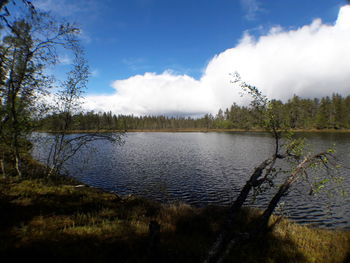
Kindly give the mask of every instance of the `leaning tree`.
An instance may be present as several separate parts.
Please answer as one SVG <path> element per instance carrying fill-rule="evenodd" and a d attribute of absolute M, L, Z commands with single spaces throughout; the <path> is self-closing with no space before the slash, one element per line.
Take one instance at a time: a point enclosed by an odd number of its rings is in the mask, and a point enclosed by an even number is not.
<path fill-rule="evenodd" d="M 233 247 L 241 243 L 257 238 L 262 238 L 265 233 L 270 230 L 269 224 L 269 220 L 282 198 L 288 194 L 294 184 L 299 181 L 303 180 L 307 181 L 310 188 L 309 193 L 315 193 L 331 180 L 338 179 L 335 172 L 339 165 L 335 157 L 333 148 L 327 149 L 323 152 L 313 153 L 306 149 L 304 138 L 297 138 L 291 133 L 287 123 L 281 115 L 280 104 L 273 100 L 270 100 L 265 96 L 255 87 L 248 84 L 241 80 L 240 76 L 236 72 L 233 82 L 239 86 L 246 93 L 251 96 L 251 111 L 259 126 L 271 134 L 274 145 L 274 149 L 270 157 L 269 157 L 256 166 L 249 178 L 230 207 L 227 219 L 218 237 L 210 249 L 204 262 L 222 262 Z M 238 221 L 240 212 L 249 195 L 253 193 L 264 193 L 264 189 L 273 188 L 277 179 L 280 180 L 280 184 L 275 193 L 270 200 L 266 208 L 259 217 L 254 225 L 251 229 L 243 233 L 235 230 L 235 226 Z M 287 170 L 281 163 L 288 163 L 291 168 Z"/>

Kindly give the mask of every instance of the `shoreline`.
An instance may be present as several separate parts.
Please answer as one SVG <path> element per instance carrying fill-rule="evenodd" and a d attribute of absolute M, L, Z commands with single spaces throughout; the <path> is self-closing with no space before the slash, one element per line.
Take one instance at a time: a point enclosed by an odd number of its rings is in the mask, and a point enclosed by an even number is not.
<path fill-rule="evenodd" d="M 0 179 L 1 203 L 1 212 L 5 216 L 1 217 L 0 252 L 5 259 L 36 259 L 51 260 L 54 253 L 57 261 L 96 262 L 109 262 L 121 257 L 129 262 L 152 262 L 152 257 L 148 253 L 150 245 L 150 223 L 155 222 L 159 226 L 157 252 L 161 262 L 201 262 L 216 239 L 226 219 L 228 208 L 213 205 L 199 208 L 183 203 L 165 204 L 142 197 L 130 195 L 122 196 L 94 187 L 77 185 L 69 180 L 55 183 L 39 178 L 35 179 L 10 177 Z M 227 259 L 239 262 L 247 262 L 247 254 L 251 255 L 251 262 L 279 262 L 282 257 L 287 263 L 302 258 L 296 262 L 312 262 L 307 259 L 322 263 L 332 262 L 343 263 L 348 259 L 350 232 L 344 229 L 326 229 L 305 225 L 301 225 L 287 218 L 273 215 L 270 222 L 274 227 L 270 234 L 264 237 L 264 243 L 259 239 L 253 239 L 245 244 L 235 246 Z M 235 231 L 249 228 L 262 213 L 259 209 L 244 207 L 239 213 L 238 220 L 234 227 Z M 190 261 L 187 252 L 191 251 Z"/>
<path fill-rule="evenodd" d="M 193 133 L 197 132 L 204 133 L 219 133 L 228 132 L 233 133 L 244 132 L 248 133 L 261 132 L 269 132 L 263 129 L 213 129 L 193 128 L 189 128 L 169 129 L 165 128 L 163 129 L 141 129 L 119 130 L 108 130 L 104 129 L 96 130 L 73 130 L 65 131 L 63 132 L 67 134 L 88 133 L 130 133 L 143 132 L 147 133 L 149 132 L 160 133 L 164 132 L 165 133 Z M 292 129 L 291 132 L 298 133 L 346 133 L 350 133 L 350 129 Z M 47 133 L 62 133 L 63 131 L 39 130 L 34 132 Z"/>
<path fill-rule="evenodd" d="M 201 208 L 181 202 L 168 204 L 136 195 L 120 195 L 101 188 L 88 185 L 71 176 L 57 175 L 48 179 L 44 174 L 44 164 L 31 160 L 31 174 L 25 177 L 0 177 L 0 211 L 3 216 L 0 219 L 0 253 L 5 260 L 40 259 L 50 261 L 54 253 L 56 261 L 97 262 L 109 262 L 121 257 L 129 262 L 152 262 L 153 256 L 149 254 L 149 250 L 152 233 L 150 225 L 155 222 L 159 227 L 156 255 L 159 255 L 159 262 L 201 262 L 216 239 L 227 217 L 229 207 L 210 205 Z M 269 221 L 273 229 L 270 234 L 265 236 L 263 245 L 260 239 L 253 239 L 246 243 L 233 248 L 227 259 L 239 262 L 247 262 L 247 254 L 251 255 L 251 262 L 280 262 L 281 257 L 287 262 L 296 262 L 295 259 L 305 259 L 297 262 L 312 262 L 307 259 L 322 263 L 333 262 L 342 263 L 349 259 L 350 231 L 341 228 L 329 229 L 300 224 L 283 216 L 273 215 Z M 250 207 L 243 207 L 239 212 L 239 218 L 234 226 L 235 232 L 250 228 L 261 215 L 262 210 Z"/>

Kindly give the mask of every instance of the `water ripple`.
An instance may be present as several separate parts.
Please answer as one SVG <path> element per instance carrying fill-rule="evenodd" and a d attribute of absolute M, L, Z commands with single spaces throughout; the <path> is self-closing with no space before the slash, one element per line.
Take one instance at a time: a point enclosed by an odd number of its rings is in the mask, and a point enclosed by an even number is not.
<path fill-rule="evenodd" d="M 245 183 L 254 167 L 271 154 L 273 147 L 272 139 L 266 133 L 132 133 L 127 136 L 126 143 L 122 148 L 103 142 L 95 142 L 93 146 L 97 151 L 85 151 L 76 156 L 66 167 L 71 175 L 92 186 L 97 187 L 120 194 L 136 194 L 164 202 L 182 201 L 198 206 L 203 206 L 208 204 L 229 205 L 237 196 L 240 189 Z M 350 229 L 350 197 L 330 198 L 323 196 L 311 198 L 304 194 L 306 186 L 300 184 L 282 201 L 286 204 L 276 211 L 301 223 L 310 224 L 329 228 L 340 227 Z M 350 162 L 350 136 L 346 134 L 339 134 L 335 137 L 331 134 L 307 134 L 310 143 L 317 150 L 326 149 L 336 143 L 338 156 L 345 162 Z M 275 189 L 271 189 L 263 195 L 258 196 L 255 201 L 251 196 L 246 204 L 262 208 L 267 205 Z M 34 149 L 34 155 L 45 156 L 45 146 L 37 145 Z M 349 177 L 345 176 L 344 184 L 349 190 L 350 182 Z M 347 175 L 348 171 L 343 170 L 343 174 Z M 88 157 L 88 161 L 83 160 Z"/>

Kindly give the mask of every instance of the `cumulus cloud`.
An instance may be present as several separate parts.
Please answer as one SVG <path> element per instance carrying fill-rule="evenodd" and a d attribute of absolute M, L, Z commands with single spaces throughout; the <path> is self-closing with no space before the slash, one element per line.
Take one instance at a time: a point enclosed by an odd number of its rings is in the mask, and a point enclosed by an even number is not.
<path fill-rule="evenodd" d="M 333 25 L 325 24 L 319 19 L 315 19 L 311 24 L 292 30 L 285 30 L 280 27 L 272 27 L 268 34 L 255 38 L 248 33 L 244 34 L 238 45 L 223 52 L 213 57 L 206 67 L 202 76 L 199 80 L 186 75 L 178 75 L 168 70 L 161 74 L 147 73 L 131 77 L 127 79 L 114 81 L 112 85 L 116 91 L 113 95 L 87 96 L 86 108 L 104 111 L 110 110 L 116 113 L 143 115 L 148 114 L 198 115 L 210 112 L 215 113 L 220 108 L 227 108 L 234 102 L 240 104 L 245 103 L 240 95 L 240 89 L 231 84 L 232 78 L 230 74 L 238 72 L 244 81 L 259 88 L 265 94 L 271 98 L 286 100 L 295 94 L 302 97 L 319 97 L 337 93 L 350 96 L 350 5 L 341 8 L 337 19 Z"/>
<path fill-rule="evenodd" d="M 93 96 L 88 96 L 88 108 L 103 111 L 111 111 L 125 114 L 148 115 L 164 114 L 169 115 L 182 115 L 187 113 L 191 115 L 201 114 L 207 111 L 212 102 L 211 89 L 202 88 L 201 82 L 186 75 L 174 75 L 171 71 L 167 71 L 158 75 L 154 73 L 146 73 L 143 75 L 137 75 L 124 80 L 120 80 L 114 81 L 112 85 L 117 91 L 115 95 Z"/>

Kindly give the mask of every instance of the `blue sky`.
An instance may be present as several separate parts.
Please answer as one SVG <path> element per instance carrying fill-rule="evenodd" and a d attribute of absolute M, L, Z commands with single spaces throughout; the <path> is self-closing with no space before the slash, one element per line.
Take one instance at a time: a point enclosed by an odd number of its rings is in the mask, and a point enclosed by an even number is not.
<path fill-rule="evenodd" d="M 332 25 L 336 22 L 340 7 L 345 5 L 347 1 L 321 0 L 286 0 L 280 1 L 270 0 L 131 0 L 35 0 L 34 4 L 68 20 L 76 22 L 81 25 L 82 31 L 81 39 L 86 52 L 92 74 L 88 86 L 87 95 L 92 97 L 114 95 L 119 92 L 118 87 L 118 82 L 138 76 L 144 76 L 147 80 L 146 74 L 154 74 L 152 78 L 164 77 L 164 71 L 169 77 L 184 76 L 191 78 L 193 85 L 204 76 L 208 66 L 215 56 L 223 53 L 228 49 L 237 47 L 247 35 L 257 40 L 262 37 L 271 34 L 271 28 L 285 32 L 297 30 L 306 25 L 311 25 L 315 19 L 320 18 L 322 26 Z M 153 105 L 147 105 L 137 112 L 141 114 L 160 112 L 151 109 Z M 207 110 L 203 109 L 189 111 L 189 113 L 200 114 Z M 175 108 L 165 110 L 171 112 L 181 112 L 181 107 L 177 110 L 174 102 Z M 124 109 L 124 113 L 133 111 Z M 220 106 L 217 102 L 213 107 Z M 104 110 L 109 108 L 99 107 Z"/>

